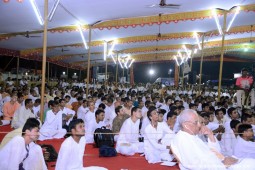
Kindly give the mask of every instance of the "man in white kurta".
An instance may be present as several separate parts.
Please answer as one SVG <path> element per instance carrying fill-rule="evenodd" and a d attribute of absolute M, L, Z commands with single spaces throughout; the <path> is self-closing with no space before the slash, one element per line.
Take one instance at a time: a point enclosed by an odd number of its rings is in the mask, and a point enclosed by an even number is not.
<path fill-rule="evenodd" d="M 254 133 L 251 125 L 247 124 L 241 124 L 238 128 L 239 137 L 238 135 L 237 140 L 235 147 L 234 148 L 234 155 L 239 158 L 251 158 L 255 159 L 255 142 L 253 141 L 254 135 Z"/>
<path fill-rule="evenodd" d="M 220 149 L 219 145 L 211 131 L 200 123 L 197 113 L 191 110 L 187 109 L 181 113 L 179 121 L 182 128 L 177 134 L 171 143 L 171 148 L 175 156 L 180 161 L 179 166 L 181 170 L 187 170 L 185 169 L 194 170 L 226 170 L 227 168 L 231 170 L 245 169 L 246 170 L 254 170 L 255 164 L 255 159 L 237 159 L 230 157 L 225 157 L 220 153 Z M 206 135 L 208 138 L 208 143 L 204 143 L 198 136 L 198 134 Z"/>
<path fill-rule="evenodd" d="M 35 118 L 35 116 L 32 112 L 33 103 L 31 99 L 26 99 L 25 102 L 25 106 L 22 106 L 17 109 L 14 113 L 14 115 L 13 119 L 11 123 L 11 126 L 16 129 L 24 126 L 25 123 L 28 118 Z"/>
<path fill-rule="evenodd" d="M 166 145 L 167 141 L 163 143 L 164 137 L 168 138 L 165 140 L 169 140 L 169 144 L 172 139 L 173 139 L 174 135 L 174 132 L 170 130 L 170 129 L 166 124 L 165 122 L 158 122 L 157 127 L 158 128 L 154 128 L 150 123 L 145 129 L 144 138 L 144 152 L 146 160 L 150 163 L 156 163 L 164 161 L 171 161 L 174 159 L 173 158 L 169 153 L 169 149 L 166 147 L 171 145 Z"/>
<path fill-rule="evenodd" d="M 21 136 L 22 132 L 20 130 L 19 134 L 12 138 L 0 151 L 0 169 L 3 170 L 18 170 L 19 168 L 19 164 L 23 162 L 23 168 L 26 170 L 47 170 L 47 168 L 43 157 L 42 148 L 38 145 L 33 142 L 38 138 L 38 132 L 39 122 L 37 120 L 33 119 L 28 119 L 27 123 L 32 122 L 32 126 L 26 126 L 26 130 L 23 130 L 23 136 Z M 33 122 L 37 121 L 36 123 Z M 30 128 L 31 127 L 31 130 L 29 130 Z"/>
<path fill-rule="evenodd" d="M 59 110 L 59 108 L 58 104 L 55 103 L 52 107 L 52 110 L 47 111 L 46 116 L 46 117 L 45 121 L 40 130 L 40 135 L 39 140 L 44 140 L 56 138 L 56 139 L 63 138 L 66 133 L 67 133 L 66 129 L 63 129 L 62 126 L 62 111 Z"/>
<path fill-rule="evenodd" d="M 72 134 L 73 135 L 69 137 L 65 139 L 65 140 L 62 144 L 59 152 L 57 161 L 56 166 L 56 170 L 102 170 L 106 170 L 105 168 L 97 167 L 91 167 L 83 168 L 83 159 L 85 151 L 86 142 L 85 135 L 84 137 L 85 132 L 84 123 L 82 119 L 75 119 L 77 120 L 72 120 L 70 123 L 70 129 Z"/>
<path fill-rule="evenodd" d="M 142 114 L 141 109 L 140 109 L 137 107 L 133 107 L 131 111 L 131 117 L 126 120 L 125 121 L 122 126 L 120 130 L 119 137 L 117 141 L 116 149 L 118 153 L 120 153 L 124 155 L 133 155 L 136 153 L 142 153 L 143 151 L 143 143 L 141 142 L 139 142 L 139 129 L 140 119 L 142 116 Z"/>

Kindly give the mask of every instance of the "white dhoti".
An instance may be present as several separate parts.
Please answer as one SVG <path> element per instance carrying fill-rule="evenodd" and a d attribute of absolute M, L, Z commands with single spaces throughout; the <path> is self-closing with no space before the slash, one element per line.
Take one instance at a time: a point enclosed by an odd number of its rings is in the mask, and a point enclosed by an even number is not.
<path fill-rule="evenodd" d="M 54 129 L 41 129 L 40 131 L 40 135 L 38 140 L 42 140 L 55 139 L 53 138 L 58 139 L 63 138 L 67 132 L 66 129 L 52 130 Z"/>
<path fill-rule="evenodd" d="M 142 142 L 138 142 L 136 143 L 122 143 L 118 144 L 116 148 L 117 152 L 123 155 L 131 156 L 135 154 L 136 153 L 143 153 L 144 151 L 144 143 Z"/>

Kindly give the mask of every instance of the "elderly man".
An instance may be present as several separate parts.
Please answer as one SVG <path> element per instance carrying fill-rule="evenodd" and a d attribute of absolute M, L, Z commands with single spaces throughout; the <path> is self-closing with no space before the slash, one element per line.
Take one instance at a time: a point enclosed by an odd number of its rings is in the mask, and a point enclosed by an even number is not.
<path fill-rule="evenodd" d="M 231 157 L 225 157 L 220 153 L 220 149 L 219 145 L 212 132 L 205 126 L 201 124 L 201 119 L 198 115 L 194 110 L 187 109 L 183 111 L 180 115 L 179 119 L 179 123 L 181 126 L 181 130 L 177 134 L 171 143 L 171 148 L 176 158 L 180 161 L 179 165 L 182 170 L 188 169 L 191 170 L 224 170 L 228 168 L 232 170 L 241 169 L 252 170 L 255 166 L 255 159 L 238 159 Z M 207 139 L 207 142 L 203 142 L 199 136 L 202 136 Z"/>

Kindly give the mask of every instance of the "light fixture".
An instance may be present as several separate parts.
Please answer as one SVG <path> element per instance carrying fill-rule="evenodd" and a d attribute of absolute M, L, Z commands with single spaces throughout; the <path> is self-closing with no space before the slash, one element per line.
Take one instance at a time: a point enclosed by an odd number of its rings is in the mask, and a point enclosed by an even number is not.
<path fill-rule="evenodd" d="M 116 61 L 113 55 L 111 53 L 111 58 L 112 58 L 115 64 L 116 64 Z"/>
<path fill-rule="evenodd" d="M 132 59 L 132 60 L 129 65 L 128 68 L 132 67 L 131 66 L 135 60 L 136 59 Z"/>
<path fill-rule="evenodd" d="M 73 74 L 76 76 L 76 73 Z"/>
<path fill-rule="evenodd" d="M 181 52 L 179 50 L 178 53 L 179 58 L 180 56 L 181 61 L 180 66 L 183 62 L 184 64 L 184 57 L 183 57 Z"/>
<path fill-rule="evenodd" d="M 197 49 L 194 49 L 194 54 L 198 53 L 197 52 Z"/>
<path fill-rule="evenodd" d="M 111 55 L 116 44 L 117 44 L 117 40 L 114 40 L 112 45 L 108 53 L 108 55 Z"/>
<path fill-rule="evenodd" d="M 232 25 L 232 24 L 240 10 L 240 7 L 238 6 L 237 5 L 235 13 L 227 28 L 226 32 L 228 32 Z"/>
<path fill-rule="evenodd" d="M 83 33 L 82 29 L 80 24 L 77 25 L 77 26 L 79 30 L 83 43 L 86 50 L 88 49 L 88 47 L 84 36 Z"/>
<path fill-rule="evenodd" d="M 179 66 L 180 65 L 176 56 L 174 56 L 174 58 L 176 62 L 177 65 Z"/>
<path fill-rule="evenodd" d="M 118 61 L 122 69 L 123 69 L 123 66 L 120 59 L 118 59 Z"/>
<path fill-rule="evenodd" d="M 65 72 L 63 72 L 63 75 L 65 75 Z"/>
<path fill-rule="evenodd" d="M 221 36 L 222 35 L 223 35 L 222 29 L 219 23 L 219 19 L 218 18 L 216 9 L 212 9 L 212 13 L 214 17 L 218 30 Z"/>
<path fill-rule="evenodd" d="M 181 46 L 183 47 L 184 51 L 185 51 L 187 56 L 185 61 L 189 60 L 187 59 L 192 57 L 189 55 L 191 55 L 190 52 L 190 50 L 187 50 L 186 45 Z"/>
<path fill-rule="evenodd" d="M 202 49 L 200 44 L 197 32 L 194 32 L 194 35 L 196 39 L 198 47 L 199 47 L 199 51 L 200 50 Z"/>
<path fill-rule="evenodd" d="M 61 0 L 55 0 L 54 4 L 48 16 L 48 20 L 51 21 L 54 15 L 60 1 Z"/>
<path fill-rule="evenodd" d="M 43 19 L 41 15 L 37 5 L 35 1 L 36 0 L 30 0 L 30 2 L 35 13 L 38 20 L 41 26 L 42 25 L 44 24 Z"/>
<path fill-rule="evenodd" d="M 149 72 L 150 75 L 152 75 L 156 72 L 152 69 L 150 69 Z"/>
<path fill-rule="evenodd" d="M 107 42 L 105 40 L 104 45 L 104 62 L 106 60 L 107 56 Z"/>

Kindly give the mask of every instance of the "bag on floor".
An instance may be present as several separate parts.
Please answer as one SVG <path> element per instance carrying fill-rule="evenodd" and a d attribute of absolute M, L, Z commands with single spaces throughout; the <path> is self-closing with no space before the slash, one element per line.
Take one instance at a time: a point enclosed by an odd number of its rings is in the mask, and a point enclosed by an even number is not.
<path fill-rule="evenodd" d="M 99 149 L 99 157 L 113 157 L 117 155 L 117 152 L 115 148 L 104 145 L 102 145 Z"/>
<path fill-rule="evenodd" d="M 42 144 L 41 147 L 43 151 L 44 158 L 46 162 L 55 162 L 57 160 L 58 154 L 55 149 L 52 145 Z"/>
<path fill-rule="evenodd" d="M 100 147 L 104 145 L 112 147 L 114 146 L 114 137 L 112 133 L 113 133 L 110 129 L 106 129 L 106 127 L 102 126 L 104 127 L 98 128 L 96 129 L 94 133 L 94 141 L 96 145 L 96 147 L 100 148 Z"/>

